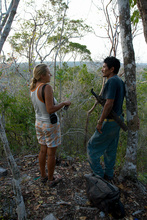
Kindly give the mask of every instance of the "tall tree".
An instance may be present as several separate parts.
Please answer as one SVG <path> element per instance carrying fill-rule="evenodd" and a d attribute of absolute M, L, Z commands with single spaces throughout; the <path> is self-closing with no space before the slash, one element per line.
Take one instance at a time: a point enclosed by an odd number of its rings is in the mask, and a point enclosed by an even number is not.
<path fill-rule="evenodd" d="M 4 127 L 2 122 L 1 115 L 0 116 L 0 137 L 3 144 L 4 150 L 5 151 L 8 162 L 9 165 L 13 176 L 13 189 L 14 191 L 17 208 L 18 220 L 25 220 L 26 218 L 26 214 L 25 207 L 19 183 L 20 183 L 20 174 L 16 163 L 11 152 L 7 138 Z M 9 34 L 14 17 L 15 16 L 17 7 L 19 3 L 19 0 L 12 0 L 8 9 L 3 15 L 2 10 L 2 1 L 0 1 L 0 7 L 1 11 L 0 18 L 0 53 L 1 53 L 3 46 Z"/>
<path fill-rule="evenodd" d="M 147 0 L 137 0 L 137 5 L 142 19 L 144 32 L 144 35 L 146 43 L 147 43 Z"/>
<path fill-rule="evenodd" d="M 29 60 L 29 64 L 30 74 L 32 71 L 32 67 L 37 59 L 41 62 L 47 61 L 48 57 L 54 56 L 55 64 L 54 72 L 56 72 L 56 61 L 57 57 L 62 49 L 63 45 L 65 47 L 66 43 L 71 39 L 79 38 L 83 36 L 86 32 L 90 31 L 89 25 L 84 24 L 83 20 L 72 20 L 67 17 L 66 12 L 68 8 L 68 0 L 66 5 L 63 0 L 59 0 L 57 1 L 46 1 L 46 5 L 42 1 L 42 7 L 38 9 L 34 7 L 34 4 L 29 6 L 26 10 L 27 10 L 25 18 L 18 21 L 17 26 L 18 29 L 10 39 L 10 43 L 17 57 L 19 53 L 19 57 L 24 58 L 24 57 Z M 54 89 L 55 87 L 55 78 L 54 79 Z M 29 11 L 31 7 L 32 11 Z M 37 5 L 37 0 L 35 2 Z M 55 73 L 54 76 L 55 77 Z"/>
<path fill-rule="evenodd" d="M 126 96 L 127 116 L 127 120 L 129 129 L 128 132 L 127 149 L 126 154 L 126 158 L 124 166 L 121 173 L 120 177 L 124 178 L 125 177 L 130 177 L 134 179 L 138 178 L 137 177 L 137 156 L 138 134 L 138 115 L 137 106 L 136 85 L 136 69 L 134 51 L 132 41 L 131 25 L 130 12 L 129 0 L 117 0 L 118 4 L 119 14 L 120 26 L 121 40 L 123 55 L 124 64 L 124 68 L 126 84 Z"/>
<path fill-rule="evenodd" d="M 66 13 L 68 7 L 69 1 L 67 0 L 67 4 L 65 6 L 62 20 L 62 24 L 60 30 L 60 38 L 58 40 L 58 44 L 59 44 L 56 50 L 54 61 L 54 90 L 55 92 L 56 77 L 56 73 L 57 59 L 58 54 L 60 50 L 62 44 L 62 40 L 63 36 L 65 23 Z"/>

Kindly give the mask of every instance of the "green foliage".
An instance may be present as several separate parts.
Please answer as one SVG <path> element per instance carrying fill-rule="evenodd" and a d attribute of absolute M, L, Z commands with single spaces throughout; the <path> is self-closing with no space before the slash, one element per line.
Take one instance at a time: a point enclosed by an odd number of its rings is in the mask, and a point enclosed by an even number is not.
<path fill-rule="evenodd" d="M 129 0 L 132 13 L 131 16 L 131 21 L 133 24 L 134 25 L 138 23 L 140 18 L 141 18 L 140 15 L 139 11 L 137 7 L 137 1 L 135 0 Z"/>
<path fill-rule="evenodd" d="M 79 72 L 78 77 L 78 81 L 83 85 L 85 86 L 83 87 L 88 87 L 86 86 L 91 85 L 91 83 L 94 79 L 94 74 L 88 72 L 86 64 L 83 64 L 83 65 L 80 71 Z"/>
<path fill-rule="evenodd" d="M 10 108 L 15 104 L 16 100 L 16 98 L 11 95 L 8 94 L 6 90 L 0 93 L 0 101 L 1 99 L 0 106 L 0 110 L 1 112 L 7 110 L 10 106 Z"/>
<path fill-rule="evenodd" d="M 62 68 L 58 68 L 60 67 L 58 65 L 57 68 L 56 79 L 63 82 L 64 81 L 68 79 L 68 66 L 66 62 L 64 62 L 62 66 Z"/>
<path fill-rule="evenodd" d="M 143 176 L 144 174 L 142 173 L 147 173 L 146 167 L 146 156 L 147 136 L 146 137 L 147 129 L 147 95 L 146 97 L 147 91 L 147 69 L 145 69 L 139 74 L 138 78 L 140 79 L 137 82 L 137 93 L 138 107 L 138 111 L 140 122 L 140 127 L 138 135 L 138 142 L 137 161 L 137 165 L 139 173 L 139 178 L 144 179 Z"/>
<path fill-rule="evenodd" d="M 143 173 L 139 172 L 138 177 L 139 180 L 145 184 L 147 184 L 147 172 L 145 173 Z"/>
<path fill-rule="evenodd" d="M 147 129 L 146 123 L 147 119 L 147 102 L 145 101 L 144 101 L 140 104 L 139 105 L 139 111 L 140 125 L 138 141 L 138 145 L 137 158 L 137 162 L 138 170 L 143 173 L 143 172 L 147 172 L 146 167 L 146 158 L 147 154 L 146 150 L 147 142 L 147 135 L 146 137 Z"/>
<path fill-rule="evenodd" d="M 91 53 L 87 48 L 85 45 L 82 45 L 78 43 L 69 42 L 69 46 L 73 52 L 74 51 L 76 50 L 82 53 L 86 53 L 90 55 Z"/>
<path fill-rule="evenodd" d="M 135 0 L 129 0 L 130 6 L 133 7 L 137 4 L 137 1 Z"/>
<path fill-rule="evenodd" d="M 140 15 L 138 10 L 134 10 L 132 16 L 131 17 L 131 21 L 132 21 L 134 25 L 138 23 L 140 18 Z"/>
<path fill-rule="evenodd" d="M 72 52 L 72 55 L 75 61 L 76 58 L 78 54 L 79 55 L 81 56 L 81 60 L 85 60 L 92 61 L 91 56 L 91 52 L 88 50 L 86 45 L 82 45 L 78 43 L 70 42 L 69 41 L 67 47 L 69 52 Z"/>
<path fill-rule="evenodd" d="M 127 132 L 125 132 L 121 130 L 120 131 L 120 136 L 118 146 L 117 152 L 116 163 L 116 168 L 119 168 L 123 166 L 125 159 L 126 152 L 127 142 Z"/>
<path fill-rule="evenodd" d="M 147 69 L 143 69 L 145 70 L 141 73 L 140 72 L 141 78 L 142 79 L 137 82 L 137 92 L 138 106 L 138 110 L 141 121 L 145 119 L 143 118 L 146 118 L 147 116 L 146 112 L 147 104 L 147 95 L 146 97 L 147 91 Z"/>
<path fill-rule="evenodd" d="M 34 126 L 34 113 L 31 101 L 27 91 L 24 87 L 22 91 L 21 91 L 15 96 L 6 91 L 0 93 L 0 97 L 1 101 L 0 106 L 0 110 L 4 112 L 5 120 L 5 128 L 10 146 L 14 151 L 23 152 L 24 149 L 25 151 L 25 147 L 28 146 L 28 147 L 34 144 L 35 131 Z"/>

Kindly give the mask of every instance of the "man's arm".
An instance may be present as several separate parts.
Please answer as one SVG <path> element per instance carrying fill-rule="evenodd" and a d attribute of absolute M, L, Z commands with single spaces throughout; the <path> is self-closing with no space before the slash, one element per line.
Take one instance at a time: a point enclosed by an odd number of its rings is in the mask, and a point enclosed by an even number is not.
<path fill-rule="evenodd" d="M 114 101 L 114 99 L 107 99 L 104 105 L 104 106 L 100 119 L 99 119 L 96 127 L 99 133 L 103 133 L 102 132 L 101 130 L 104 119 L 107 118 L 107 117 L 111 111 L 113 107 Z"/>
<path fill-rule="evenodd" d="M 109 116 L 116 121 L 117 124 L 125 131 L 129 130 L 128 129 L 128 127 L 126 125 L 121 119 L 113 110 L 112 107 L 109 113 Z M 103 100 L 101 96 L 97 96 L 95 92 L 94 93 L 93 89 L 91 89 L 91 93 L 94 95 L 98 102 L 99 103 L 103 106 L 105 106 L 106 101 L 104 98 Z M 108 116 L 107 113 L 109 112 L 106 112 L 110 110 L 109 109 L 110 105 L 106 111 L 104 110 L 103 109 L 103 114 L 104 114 L 102 118 L 100 119 L 103 120 Z M 111 101 L 109 100 L 114 100 L 112 99 L 108 99 L 110 102 L 109 104 L 111 103 L 112 105 Z M 99 123 L 99 125 L 101 121 L 102 122 L 101 120 Z"/>

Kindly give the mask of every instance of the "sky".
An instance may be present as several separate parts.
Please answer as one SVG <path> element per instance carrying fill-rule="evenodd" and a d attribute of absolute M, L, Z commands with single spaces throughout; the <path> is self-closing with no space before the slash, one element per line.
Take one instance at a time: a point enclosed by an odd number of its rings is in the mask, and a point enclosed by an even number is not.
<path fill-rule="evenodd" d="M 105 38 L 107 35 L 106 31 L 104 27 L 106 26 L 105 17 L 102 8 L 101 0 L 97 1 L 98 0 L 69 0 L 69 8 L 67 11 L 67 16 L 71 19 L 83 19 L 85 23 L 93 27 L 97 36 L 94 33 L 90 33 L 85 36 L 80 40 L 74 40 L 77 42 L 87 46 L 87 47 L 91 52 L 91 56 L 94 61 L 103 61 L 104 58 L 109 55 L 110 48 L 110 44 L 109 40 Z M 147 63 L 147 45 L 144 38 L 143 31 L 142 23 L 140 21 L 140 26 L 142 34 L 141 34 L 137 36 L 133 39 L 133 47 L 134 47 L 136 63 Z M 122 62 L 124 61 L 123 60 L 121 48 L 121 43 L 120 43 L 118 48 L 117 57 Z M 23 9 L 24 4 L 24 0 L 20 1 L 20 5 Z M 93 3 L 93 2 L 99 3 L 100 4 L 96 7 Z M 38 3 L 41 4 L 40 0 L 34 0 Z M 110 0 L 104 0 L 104 2 L 108 2 Z M 111 15 L 111 20 L 113 20 L 113 15 Z M 67 0 L 64 1 L 67 2 Z M 111 1 L 114 2 L 114 0 Z"/>
<path fill-rule="evenodd" d="M 98 8 L 95 7 L 92 0 L 71 0 L 69 4 L 69 8 L 67 12 L 70 17 L 70 18 L 77 19 L 81 18 L 89 25 L 91 25 L 99 36 L 105 37 L 108 35 L 107 34 L 104 28 L 101 27 L 105 25 L 105 18 L 103 12 L 103 10 L 101 10 L 101 1 L 96 1 L 94 2 L 99 2 Z M 95 61 L 96 60 L 102 59 L 110 54 L 109 53 L 108 45 L 110 45 L 109 41 L 103 38 L 98 37 L 93 34 L 89 34 L 83 38 L 78 43 L 85 44 L 90 51 L 91 51 L 92 57 Z M 137 63 L 147 63 L 147 45 L 144 38 L 143 31 L 142 22 L 140 22 L 140 27 L 142 34 L 141 34 L 137 36 L 133 39 L 133 45 L 135 54 L 135 58 Z M 122 61 L 121 43 L 119 46 L 117 57 Z M 105 0 L 106 3 L 107 0 Z"/>

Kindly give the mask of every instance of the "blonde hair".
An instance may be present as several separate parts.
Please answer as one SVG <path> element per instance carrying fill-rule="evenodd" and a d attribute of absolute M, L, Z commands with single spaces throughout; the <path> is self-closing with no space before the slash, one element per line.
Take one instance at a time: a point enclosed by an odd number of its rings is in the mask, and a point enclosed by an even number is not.
<path fill-rule="evenodd" d="M 35 66 L 33 70 L 33 78 L 31 80 L 30 86 L 30 90 L 34 89 L 36 85 L 37 81 L 39 81 L 41 77 L 41 75 L 46 75 L 47 71 L 47 65 L 45 64 L 40 64 L 36 66 Z"/>

